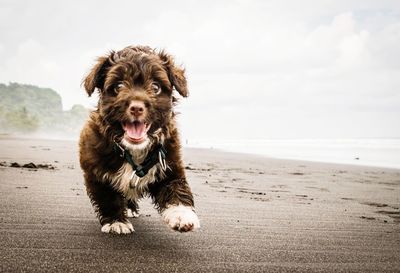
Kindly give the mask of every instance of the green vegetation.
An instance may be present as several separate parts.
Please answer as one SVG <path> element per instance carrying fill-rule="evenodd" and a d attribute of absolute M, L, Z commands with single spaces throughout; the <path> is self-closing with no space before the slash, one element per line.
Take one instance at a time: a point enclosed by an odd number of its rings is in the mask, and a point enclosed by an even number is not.
<path fill-rule="evenodd" d="M 36 86 L 16 83 L 11 83 L 8 85 L 0 84 L 0 133 L 22 133 L 51 132 L 55 135 L 61 136 L 65 134 L 69 136 L 78 134 L 82 126 L 88 115 L 88 110 L 80 105 L 75 105 L 68 111 L 63 111 L 61 98 L 59 94 L 50 88 L 41 88 Z"/>

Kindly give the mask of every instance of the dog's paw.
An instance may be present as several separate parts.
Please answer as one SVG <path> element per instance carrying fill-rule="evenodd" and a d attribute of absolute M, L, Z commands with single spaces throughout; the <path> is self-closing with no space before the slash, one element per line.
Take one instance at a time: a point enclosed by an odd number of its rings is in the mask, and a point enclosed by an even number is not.
<path fill-rule="evenodd" d="M 174 205 L 169 207 L 162 212 L 162 216 L 164 221 L 170 228 L 183 232 L 190 231 L 196 229 L 200 227 L 200 223 L 198 218 L 196 214 L 192 209 L 192 207 L 180 205 Z"/>
<path fill-rule="evenodd" d="M 126 214 L 128 218 L 137 218 L 139 217 L 139 213 L 138 211 L 134 211 L 130 209 L 127 209 Z"/>
<path fill-rule="evenodd" d="M 129 222 L 122 222 L 116 221 L 116 222 L 104 224 L 101 229 L 102 232 L 106 233 L 125 234 L 129 234 L 133 232 L 134 232 L 134 230 L 133 225 Z"/>

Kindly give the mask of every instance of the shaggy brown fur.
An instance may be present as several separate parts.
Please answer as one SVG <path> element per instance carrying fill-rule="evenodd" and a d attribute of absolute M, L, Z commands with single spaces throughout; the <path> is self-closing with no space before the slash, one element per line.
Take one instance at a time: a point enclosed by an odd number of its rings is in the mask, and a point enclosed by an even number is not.
<path fill-rule="evenodd" d="M 126 208 L 137 211 L 137 199 L 130 197 L 129 190 L 122 190 L 121 181 L 117 180 L 117 175 L 126 162 L 114 149 L 114 141 L 120 143 L 125 133 L 122 124 L 132 119 L 128 107 L 132 101 L 140 101 L 144 103 L 146 112 L 144 118 L 151 126 L 147 133 L 150 143 L 147 152 L 158 143 L 162 142 L 167 152 L 166 162 L 169 168 L 163 173 L 156 168 L 154 181 L 150 181 L 136 189 L 138 197 L 150 195 L 157 209 L 161 212 L 171 205 L 177 205 L 194 206 L 192 194 L 186 179 L 181 156 L 181 148 L 173 108 L 177 100 L 173 94 L 173 88 L 183 97 L 188 96 L 188 92 L 184 70 L 176 66 L 171 56 L 163 51 L 157 52 L 149 47 L 131 46 L 117 52 L 111 52 L 107 56 L 101 57 L 83 82 L 85 88 L 89 96 L 97 89 L 99 93 L 99 100 L 97 109 L 92 112 L 88 121 L 81 132 L 80 145 L 80 163 L 84 173 L 85 183 L 88 195 L 98 215 L 101 225 L 127 221 Z M 161 88 L 161 93 L 155 94 L 152 86 L 156 82 Z M 181 230 L 190 230 L 190 226 Z M 136 156 L 135 160 L 144 159 Z"/>

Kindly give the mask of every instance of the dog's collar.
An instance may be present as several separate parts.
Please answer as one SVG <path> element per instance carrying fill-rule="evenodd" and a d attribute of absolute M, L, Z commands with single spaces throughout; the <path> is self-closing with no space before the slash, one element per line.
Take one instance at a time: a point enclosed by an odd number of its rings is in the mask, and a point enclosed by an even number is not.
<path fill-rule="evenodd" d="M 141 164 L 137 164 L 135 163 L 131 154 L 129 150 L 125 148 L 116 141 L 114 139 L 114 150 L 117 154 L 123 158 L 132 166 L 133 172 L 131 179 L 136 175 L 138 177 L 135 183 L 135 186 L 140 178 L 145 176 L 152 167 L 159 163 L 164 171 L 166 170 L 167 166 L 165 161 L 167 152 L 163 145 L 160 143 L 155 146 L 148 154 L 147 156 Z"/>

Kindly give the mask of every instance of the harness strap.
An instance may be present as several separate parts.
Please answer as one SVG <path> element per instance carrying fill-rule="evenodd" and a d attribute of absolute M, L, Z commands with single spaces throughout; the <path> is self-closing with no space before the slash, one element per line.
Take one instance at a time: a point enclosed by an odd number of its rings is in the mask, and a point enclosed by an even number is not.
<path fill-rule="evenodd" d="M 140 164 L 136 164 L 133 159 L 133 158 L 128 149 L 126 149 L 119 144 L 114 140 L 114 151 L 118 153 L 122 157 L 131 165 L 135 175 L 139 177 L 143 177 L 147 174 L 150 169 L 159 162 L 164 170 L 166 165 L 165 163 L 166 155 L 167 153 L 165 149 L 162 144 L 157 144 L 148 154 L 144 161 Z"/>

